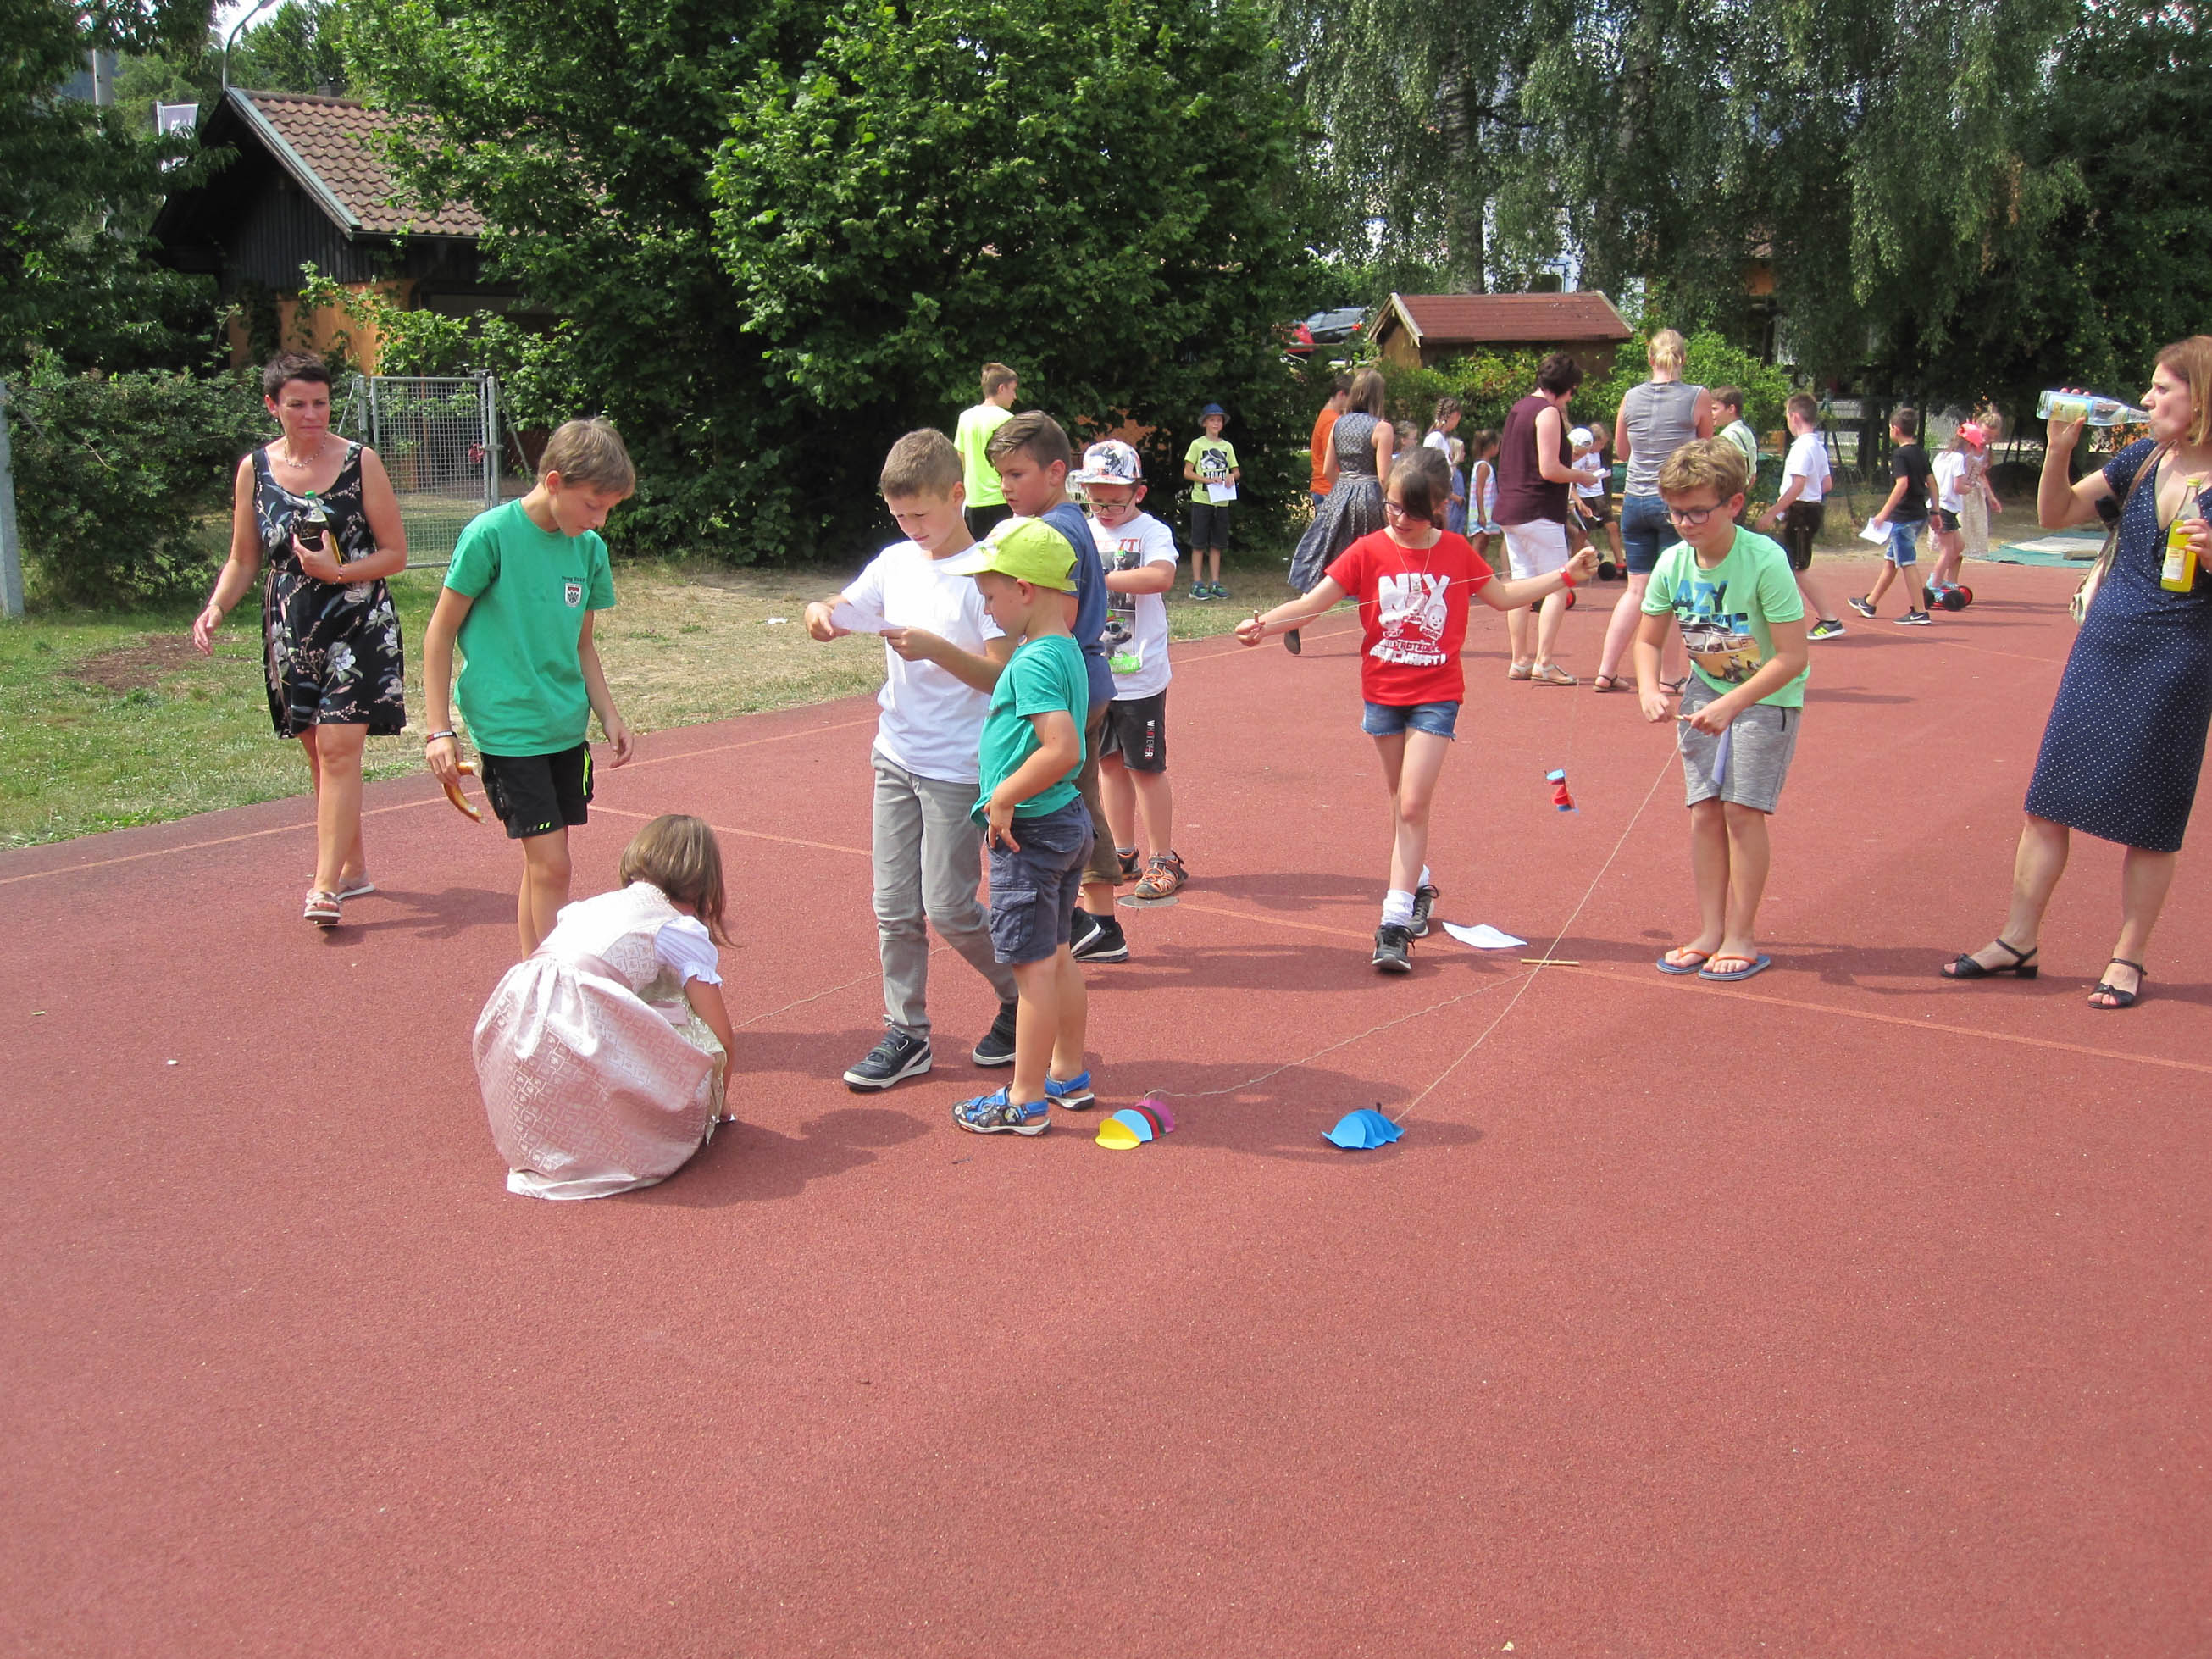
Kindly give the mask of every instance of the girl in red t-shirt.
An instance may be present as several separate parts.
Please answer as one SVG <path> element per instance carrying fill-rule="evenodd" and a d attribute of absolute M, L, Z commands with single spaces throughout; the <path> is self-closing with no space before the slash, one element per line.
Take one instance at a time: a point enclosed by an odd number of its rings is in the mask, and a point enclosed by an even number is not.
<path fill-rule="evenodd" d="M 1585 548 L 1562 571 L 1516 581 L 1499 580 L 1464 537 L 1439 528 L 1449 501 L 1449 470 L 1441 452 L 1417 447 L 1395 461 L 1384 487 L 1386 528 L 1353 541 L 1308 594 L 1238 624 L 1236 635 L 1246 647 L 1313 621 L 1347 596 L 1357 599 L 1364 631 L 1361 649 L 1362 728 L 1375 739 L 1393 807 L 1394 836 L 1389 884 L 1372 958 L 1378 971 L 1408 972 L 1411 939 L 1425 935 L 1437 890 L 1425 864 L 1430 806 L 1464 694 L 1459 653 L 1468 624 L 1471 594 L 1501 612 L 1532 604 L 1595 574 L 1597 556 Z"/>

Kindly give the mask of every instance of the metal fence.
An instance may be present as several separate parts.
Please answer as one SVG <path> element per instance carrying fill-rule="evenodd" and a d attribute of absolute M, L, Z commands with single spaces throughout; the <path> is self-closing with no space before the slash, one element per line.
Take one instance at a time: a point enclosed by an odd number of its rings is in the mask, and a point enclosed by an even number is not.
<path fill-rule="evenodd" d="M 447 563 L 459 533 L 471 520 L 501 500 L 501 433 L 496 380 L 483 374 L 459 377 L 352 376 L 337 422 L 342 434 L 374 447 L 395 485 L 408 538 L 410 568 Z"/>

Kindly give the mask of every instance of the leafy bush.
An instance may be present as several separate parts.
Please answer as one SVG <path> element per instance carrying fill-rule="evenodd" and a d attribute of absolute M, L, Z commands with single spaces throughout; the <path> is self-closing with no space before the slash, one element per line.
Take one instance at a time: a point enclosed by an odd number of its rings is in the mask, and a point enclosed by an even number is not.
<path fill-rule="evenodd" d="M 1378 361 L 1387 385 L 1386 410 L 1392 421 L 1411 421 L 1423 434 L 1428 430 L 1438 398 L 1455 396 L 1462 404 L 1462 431 L 1501 428 L 1510 404 L 1533 390 L 1541 355 L 1530 349 L 1503 352 L 1480 352 L 1454 359 L 1435 368 L 1409 368 Z"/>
<path fill-rule="evenodd" d="M 252 383 L 243 375 L 205 380 L 166 370 L 103 377 L 69 375 L 49 356 L 36 362 L 27 383 L 11 386 L 8 409 L 21 534 L 42 587 L 64 602 L 108 605 L 194 588 L 210 580 L 218 539 L 194 534 L 205 516 L 224 511 L 239 456 L 267 437 L 268 420 Z"/>

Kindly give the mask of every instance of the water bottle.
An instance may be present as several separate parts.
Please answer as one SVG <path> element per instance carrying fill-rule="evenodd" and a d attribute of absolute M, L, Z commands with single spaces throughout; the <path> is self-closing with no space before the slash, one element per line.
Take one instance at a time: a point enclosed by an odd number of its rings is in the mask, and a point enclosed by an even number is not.
<path fill-rule="evenodd" d="M 2046 390 L 2040 394 L 2037 408 L 2038 420 L 2083 421 L 2094 428 L 2147 423 L 2148 413 L 2118 398 L 2104 394 Z"/>
<path fill-rule="evenodd" d="M 297 520 L 295 533 L 301 543 L 311 550 L 322 550 L 325 547 L 329 522 L 326 512 L 315 492 L 310 491 L 306 495 L 307 508 Z"/>
<path fill-rule="evenodd" d="M 2183 526 L 2196 515 L 2198 501 L 2207 482 L 2203 476 L 2192 476 L 2185 481 L 2183 501 L 2169 530 L 2161 574 L 2161 588 L 2176 593 L 2191 592 L 2197 573 L 2197 561 L 2193 543 Z"/>

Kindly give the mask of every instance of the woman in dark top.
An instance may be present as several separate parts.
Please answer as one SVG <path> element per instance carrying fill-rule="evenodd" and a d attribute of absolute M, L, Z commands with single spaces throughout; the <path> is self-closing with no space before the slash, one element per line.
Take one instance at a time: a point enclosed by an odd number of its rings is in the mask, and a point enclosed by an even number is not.
<path fill-rule="evenodd" d="M 1352 380 L 1347 406 L 1333 428 L 1323 474 L 1330 482 L 1330 493 L 1317 507 L 1313 522 L 1300 539 L 1291 564 L 1290 584 L 1302 594 L 1318 584 L 1328 566 L 1354 541 L 1384 527 L 1381 481 L 1389 471 L 1396 443 L 1395 429 L 1382 417 L 1387 386 L 1380 372 L 1370 368 L 1361 371 Z M 1295 655 L 1301 650 L 1299 631 L 1292 629 L 1283 635 L 1285 647 Z"/>
<path fill-rule="evenodd" d="M 210 653 L 214 632 L 266 564 L 262 615 L 266 689 L 276 734 L 301 740 L 317 799 L 317 863 L 304 915 L 319 927 L 336 924 L 343 899 L 372 892 L 359 829 L 364 738 L 398 733 L 405 724 L 402 647 L 398 618 L 383 579 L 405 568 L 405 538 L 395 492 L 374 451 L 331 434 L 330 374 L 319 358 L 287 353 L 264 370 L 264 404 L 283 429 L 282 437 L 240 460 L 234 483 L 233 545 L 209 604 L 192 627 L 195 646 Z M 311 547 L 295 533 L 313 497 L 328 519 L 328 535 Z"/>
<path fill-rule="evenodd" d="M 1580 472 L 1572 467 L 1565 407 L 1584 375 L 1580 365 L 1565 353 L 1553 353 L 1539 366 L 1536 390 L 1510 406 L 1503 430 L 1498 464 L 1497 519 L 1503 528 L 1509 574 L 1516 581 L 1547 575 L 1564 568 L 1571 554 L 1567 530 L 1569 488 L 1594 478 L 1596 462 Z M 1549 685 L 1574 686 L 1578 680 L 1552 661 L 1553 645 L 1567 605 L 1565 586 L 1545 599 L 1537 614 L 1534 655 L 1529 654 L 1528 608 L 1509 611 L 1506 617 L 1511 657 L 1508 678 Z"/>
<path fill-rule="evenodd" d="M 2167 592 L 2160 579 L 2168 529 L 2182 520 L 2202 562 L 2212 557 L 2212 337 L 2197 335 L 2161 351 L 2145 404 L 2152 436 L 2125 447 L 2101 471 L 2069 483 L 2069 463 L 2083 423 L 2051 421 L 2037 505 L 2045 528 L 2058 529 L 2097 517 L 2101 501 L 2122 502 L 2118 547 L 2069 657 L 2027 798 L 2009 916 L 1994 943 L 1943 967 L 1947 977 L 1972 980 L 2006 971 L 2033 979 L 2042 919 L 2066 864 L 2073 830 L 2124 844 L 2119 939 L 2090 1005 L 2104 1010 L 2131 1007 L 2139 997 L 2149 939 L 2165 899 L 2191 812 L 2212 714 L 2212 576 L 2200 569 L 2191 592 Z"/>

